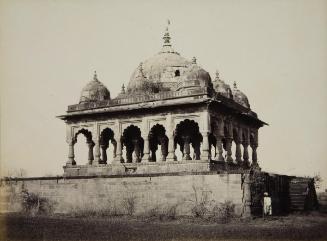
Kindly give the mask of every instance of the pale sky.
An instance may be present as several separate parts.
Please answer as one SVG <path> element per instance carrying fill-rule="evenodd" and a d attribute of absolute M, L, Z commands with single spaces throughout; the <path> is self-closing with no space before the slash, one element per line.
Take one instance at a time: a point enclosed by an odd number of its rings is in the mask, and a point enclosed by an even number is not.
<path fill-rule="evenodd" d="M 210 73 L 213 79 L 216 68 L 220 71 L 222 79 L 231 84 L 236 80 L 239 88 L 248 95 L 252 109 L 270 125 L 260 129 L 258 155 L 260 166 L 266 171 L 291 175 L 312 175 L 319 173 L 327 180 L 327 12 L 327 1 L 276 0 L 224 1 L 127 1 L 26 0 L 0 0 L 0 69 L 1 91 L 1 158 L 2 168 L 16 169 L 21 168 L 26 169 L 29 176 L 42 176 L 48 174 L 63 174 L 62 166 L 66 163 L 68 146 L 65 140 L 65 123 L 54 116 L 64 114 L 68 105 L 78 103 L 81 89 L 91 80 L 94 70 L 98 71 L 98 77 L 109 89 L 113 98 L 117 95 L 123 83 L 127 84 L 132 73 L 139 63 L 160 51 L 167 18 L 171 21 L 170 30 L 173 47 L 184 57 L 190 59 L 196 55 L 198 64 Z"/>

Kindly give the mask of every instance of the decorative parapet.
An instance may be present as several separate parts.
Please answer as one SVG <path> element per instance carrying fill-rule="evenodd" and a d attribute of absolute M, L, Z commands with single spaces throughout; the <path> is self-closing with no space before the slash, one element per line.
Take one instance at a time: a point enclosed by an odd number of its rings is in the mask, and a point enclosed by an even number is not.
<path fill-rule="evenodd" d="M 100 108 L 112 106 L 126 105 L 131 104 L 149 102 L 149 101 L 164 100 L 184 97 L 188 97 L 196 95 L 196 96 L 201 95 L 208 95 L 209 93 L 207 89 L 208 88 L 201 88 L 197 89 L 180 91 L 170 91 L 153 94 L 136 95 L 134 96 L 127 97 L 121 98 L 117 98 L 110 100 L 93 102 L 89 102 L 78 104 L 68 106 L 68 108 L 67 112 L 71 112 L 90 109 Z"/>
<path fill-rule="evenodd" d="M 184 81 L 178 82 L 177 86 L 177 90 L 184 88 L 191 87 L 196 87 L 200 85 L 200 84 L 199 80 L 190 80 L 188 81 Z"/>

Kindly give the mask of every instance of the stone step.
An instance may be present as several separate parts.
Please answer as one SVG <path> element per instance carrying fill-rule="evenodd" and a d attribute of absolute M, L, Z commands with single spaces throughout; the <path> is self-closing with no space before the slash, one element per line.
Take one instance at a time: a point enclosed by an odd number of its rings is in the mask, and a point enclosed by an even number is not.
<path fill-rule="evenodd" d="M 290 198 L 291 204 L 291 210 L 303 210 L 305 205 L 306 197 L 306 193 L 308 185 L 308 180 L 306 179 L 302 179 L 296 178 L 292 180 L 291 181 L 289 187 Z"/>

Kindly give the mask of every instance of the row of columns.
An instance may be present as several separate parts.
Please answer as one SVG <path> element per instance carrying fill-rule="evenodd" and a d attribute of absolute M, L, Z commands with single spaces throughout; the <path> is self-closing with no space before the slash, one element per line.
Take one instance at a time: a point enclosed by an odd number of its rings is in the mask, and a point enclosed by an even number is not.
<path fill-rule="evenodd" d="M 242 128 L 238 128 L 237 135 L 233 137 L 233 127 L 230 122 L 224 123 L 222 119 L 218 120 L 218 125 L 216 130 L 214 130 L 214 135 L 216 139 L 216 148 L 218 151 L 216 154 L 215 160 L 220 161 L 225 161 L 228 163 L 233 163 L 234 161 L 232 154 L 232 142 L 234 141 L 236 146 L 235 153 L 235 163 L 242 164 L 246 166 L 250 166 L 248 147 L 250 146 L 252 150 L 252 166 L 258 166 L 257 157 L 258 137 L 258 133 L 256 130 L 254 133 L 254 137 L 251 143 L 250 138 L 250 131 L 248 130 L 245 131 L 245 139 L 242 138 L 243 134 Z M 225 141 L 226 149 L 226 161 L 223 155 L 223 140 Z M 241 144 L 243 147 L 243 155 L 241 149 Z M 225 133 L 225 128 L 226 130 L 227 133 Z M 226 124 L 226 129 L 225 127 Z"/>
<path fill-rule="evenodd" d="M 213 158 L 218 161 L 225 161 L 228 163 L 234 162 L 232 155 L 232 143 L 233 139 L 232 135 L 228 136 L 225 136 L 223 122 L 220 122 L 218 130 L 214 134 L 216 141 L 216 156 Z M 241 133 L 239 133 L 239 138 L 235 138 L 234 141 L 236 145 L 235 158 L 235 162 L 239 164 L 249 165 L 249 159 L 248 146 L 250 145 L 252 149 L 252 165 L 258 165 L 257 160 L 257 155 L 256 150 L 258 146 L 257 142 L 249 143 L 249 140 L 240 140 Z M 203 138 L 202 147 L 200 157 L 200 146 L 194 148 L 196 159 L 208 161 L 211 159 L 209 139 L 210 129 L 210 120 L 208 112 L 204 112 L 202 119 L 202 127 L 200 132 Z M 89 140 L 87 142 L 89 150 L 88 155 L 88 163 L 96 165 L 102 163 L 107 163 L 107 157 L 106 151 L 108 145 L 99 143 L 101 142 L 98 136 L 95 141 Z M 171 115 L 168 115 L 166 121 L 166 134 L 168 138 L 168 153 L 164 153 L 163 157 L 159 161 L 164 161 L 171 162 L 176 161 L 174 137 L 174 128 Z M 140 153 L 140 147 L 137 141 L 134 142 L 134 151 L 133 162 L 149 162 L 151 159 L 149 138 L 148 134 L 143 134 L 142 137 L 144 141 L 144 150 L 142 160 Z M 120 131 L 113 144 L 114 148 L 113 155 L 113 163 L 120 163 L 124 160 L 122 150 L 122 135 Z M 190 153 L 190 138 L 187 136 L 183 137 L 184 142 L 183 151 L 183 160 L 191 160 Z M 76 141 L 73 139 L 68 142 L 69 148 L 67 165 L 75 165 L 76 163 L 74 159 L 74 145 Z M 226 144 L 226 161 L 223 155 L 223 138 Z M 144 124 L 143 128 L 145 133 L 149 133 L 148 127 Z M 243 147 L 243 155 L 241 151 L 241 144 Z M 102 161 L 100 158 L 102 152 Z M 147 123 L 146 119 L 144 122 Z"/>
<path fill-rule="evenodd" d="M 257 146 L 255 143 L 250 145 L 246 142 L 240 142 L 236 140 L 235 143 L 236 146 L 235 151 L 235 163 L 239 164 L 243 164 L 242 163 L 246 166 L 250 166 L 248 147 L 250 146 L 252 150 L 252 165 L 258 166 L 257 159 Z M 233 139 L 231 138 L 225 138 L 226 144 L 226 160 L 223 156 L 223 147 L 222 138 L 217 138 L 216 141 L 216 146 L 217 152 L 215 158 L 216 161 L 225 161 L 230 163 L 234 162 L 234 160 L 232 156 L 232 143 Z M 241 150 L 241 149 L 241 145 L 243 148 L 243 154 Z"/>
<path fill-rule="evenodd" d="M 109 145 L 102 145 L 91 142 L 87 142 L 89 150 L 88 151 L 88 164 L 98 164 L 107 162 L 107 157 L 106 150 Z M 216 137 L 216 156 L 213 158 L 217 161 L 225 161 L 230 163 L 234 162 L 231 149 L 233 138 L 225 138 L 226 144 L 226 161 L 223 155 L 223 146 L 221 137 Z M 235 155 L 235 162 L 239 164 L 249 165 L 249 155 L 248 150 L 249 144 L 246 142 L 235 141 L 236 146 Z M 143 137 L 144 141 L 144 154 L 142 160 L 140 158 L 140 152 L 138 143 L 134 141 L 135 149 L 135 155 L 133 158 L 133 162 L 148 162 L 151 160 L 148 134 Z M 163 156 L 159 161 L 176 161 L 174 138 L 173 134 L 168 136 L 168 150 L 167 157 L 164 153 Z M 209 149 L 208 133 L 202 131 L 203 141 L 202 146 L 201 159 L 209 160 L 210 156 Z M 120 163 L 123 159 L 121 138 L 117 138 L 117 140 L 113 153 L 114 162 Z M 191 160 L 190 151 L 190 137 L 184 137 L 183 160 Z M 74 159 L 74 141 L 70 141 L 69 144 L 68 160 L 67 165 L 75 165 L 76 163 Z M 257 165 L 257 145 L 254 143 L 250 145 L 252 152 L 252 165 Z M 196 159 L 200 158 L 195 147 L 195 151 Z M 241 151 L 241 144 L 243 147 L 243 155 Z M 93 156 L 93 148 L 94 149 L 94 155 Z M 102 159 L 99 159 L 101 155 Z"/>

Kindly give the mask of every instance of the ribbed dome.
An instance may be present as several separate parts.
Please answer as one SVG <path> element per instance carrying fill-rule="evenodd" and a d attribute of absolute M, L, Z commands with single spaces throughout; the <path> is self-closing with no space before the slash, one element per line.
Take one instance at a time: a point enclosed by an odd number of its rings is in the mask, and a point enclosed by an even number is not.
<path fill-rule="evenodd" d="M 196 62 L 195 58 L 193 58 L 193 62 L 186 71 L 186 79 L 189 80 L 198 80 L 202 83 L 206 83 L 207 84 L 211 81 L 211 77 L 210 77 L 209 73 L 202 68 L 196 64 Z"/>
<path fill-rule="evenodd" d="M 177 90 L 181 89 L 192 88 L 207 87 L 209 86 L 211 82 L 211 78 L 208 72 L 196 64 L 196 60 L 194 56 L 192 63 L 185 71 L 185 78 L 182 78 L 180 82 L 179 81 Z"/>
<path fill-rule="evenodd" d="M 217 72 L 216 70 L 216 76 L 214 81 L 213 82 L 213 87 L 214 89 L 217 93 L 222 95 L 228 98 L 233 98 L 232 91 L 229 85 L 224 82 L 224 81 L 220 79 L 218 70 Z"/>
<path fill-rule="evenodd" d="M 234 101 L 247 108 L 250 108 L 250 106 L 247 96 L 237 88 L 236 82 L 234 82 L 233 95 Z"/>
<path fill-rule="evenodd" d="M 106 100 L 110 100 L 110 93 L 108 89 L 97 79 L 97 76 L 95 72 L 93 80 L 88 83 L 82 90 L 80 100 L 80 102 L 78 103 L 91 102 Z"/>
<path fill-rule="evenodd" d="M 142 62 L 142 66 L 143 78 L 139 78 L 140 74 L 139 67 L 134 71 L 127 86 L 128 92 L 132 91 L 134 88 L 140 86 L 142 81 L 149 81 L 153 83 L 161 83 L 163 88 L 174 89 L 177 83 L 184 74 L 185 70 L 192 62 L 180 56 L 172 47 L 170 43 L 170 37 L 167 28 L 166 32 L 163 38 L 164 40 L 164 44 L 162 49 L 159 53 L 148 59 Z"/>
<path fill-rule="evenodd" d="M 134 71 L 133 76 L 130 81 L 127 88 L 128 88 L 129 92 L 131 92 L 135 91 L 135 90 L 140 88 L 144 85 L 147 80 L 146 76 L 145 78 L 143 67 L 143 63 L 140 63 L 140 64 L 136 70 Z"/>

